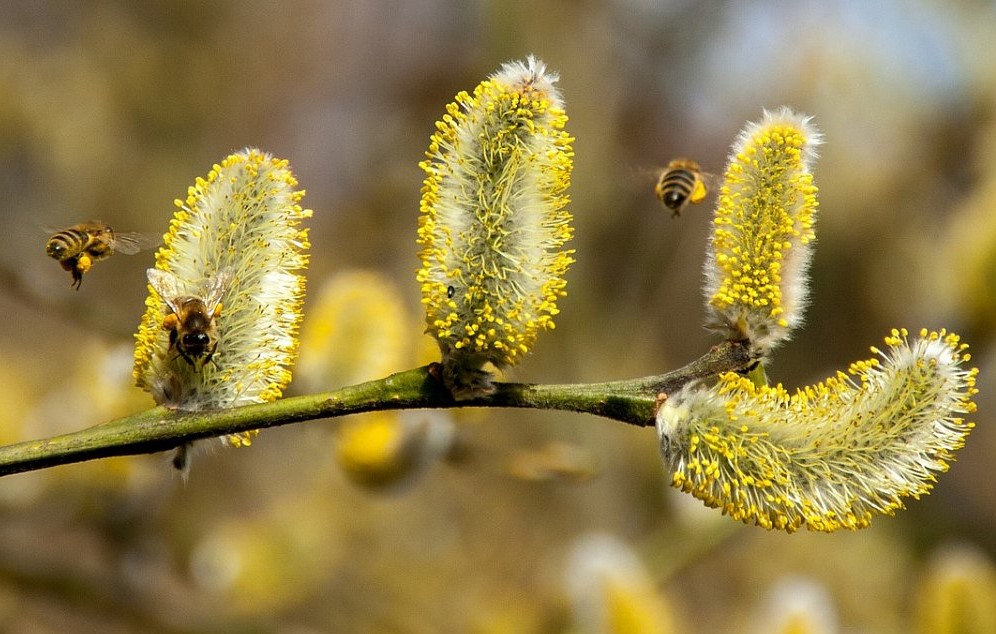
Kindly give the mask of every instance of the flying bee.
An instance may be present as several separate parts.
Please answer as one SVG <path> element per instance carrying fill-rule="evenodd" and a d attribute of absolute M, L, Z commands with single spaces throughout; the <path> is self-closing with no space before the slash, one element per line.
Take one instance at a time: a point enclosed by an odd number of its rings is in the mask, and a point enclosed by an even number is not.
<path fill-rule="evenodd" d="M 660 174 L 654 190 L 657 197 L 668 209 L 672 210 L 672 217 L 678 217 L 687 205 L 700 203 L 706 196 L 709 190 L 707 183 L 709 176 L 701 171 L 699 164 L 695 161 L 688 159 L 676 159 L 671 161 Z"/>
<path fill-rule="evenodd" d="M 169 350 L 175 350 L 180 357 L 196 368 L 199 360 L 201 367 L 211 361 L 218 344 L 218 330 L 216 321 L 222 311 L 221 298 L 228 286 L 231 276 L 230 269 L 221 270 L 209 280 L 207 291 L 203 297 L 181 293 L 178 278 L 171 273 L 157 269 L 147 269 L 148 282 L 172 312 L 163 319 L 162 328 L 169 331 Z"/>
<path fill-rule="evenodd" d="M 70 272 L 73 280 L 71 286 L 79 290 L 84 274 L 90 270 L 94 262 L 105 259 L 116 253 L 134 255 L 144 248 L 153 247 L 154 239 L 143 234 L 115 232 L 110 226 L 95 221 L 78 224 L 63 230 L 55 232 L 46 243 L 46 253 L 59 262 L 63 269 Z"/>

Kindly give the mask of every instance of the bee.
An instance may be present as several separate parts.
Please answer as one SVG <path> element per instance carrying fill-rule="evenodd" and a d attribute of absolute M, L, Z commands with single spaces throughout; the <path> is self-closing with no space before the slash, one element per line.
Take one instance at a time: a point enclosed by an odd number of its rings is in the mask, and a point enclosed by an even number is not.
<path fill-rule="evenodd" d="M 668 209 L 672 210 L 672 217 L 678 217 L 688 204 L 697 204 L 705 198 L 709 189 L 706 183 L 707 176 L 702 172 L 698 162 L 688 159 L 676 159 L 671 161 L 661 173 L 654 189 L 656 196 Z"/>
<path fill-rule="evenodd" d="M 116 253 L 132 255 L 153 245 L 153 240 L 144 234 L 115 232 L 110 226 L 95 221 L 78 224 L 63 230 L 55 232 L 46 243 L 46 253 L 59 262 L 63 269 L 70 272 L 73 280 L 71 286 L 79 290 L 84 274 L 90 270 L 94 262 L 105 259 Z"/>
<path fill-rule="evenodd" d="M 200 367 L 211 361 L 218 344 L 218 334 L 217 319 L 222 312 L 221 298 L 228 286 L 231 276 L 229 269 L 222 270 L 209 280 L 207 291 L 203 297 L 181 293 L 178 278 L 171 273 L 157 269 L 147 269 L 147 276 L 151 286 L 167 305 L 172 312 L 163 319 L 162 328 L 169 332 L 169 349 L 174 351 L 196 369 L 200 361 Z"/>

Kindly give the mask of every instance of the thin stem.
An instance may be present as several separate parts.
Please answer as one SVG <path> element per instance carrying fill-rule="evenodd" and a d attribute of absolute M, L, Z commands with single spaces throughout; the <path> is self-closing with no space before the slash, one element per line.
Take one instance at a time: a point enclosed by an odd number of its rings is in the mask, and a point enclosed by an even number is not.
<path fill-rule="evenodd" d="M 589 384 L 550 385 L 509 383 L 496 383 L 496 392 L 489 397 L 456 402 L 435 378 L 436 364 L 397 373 L 384 378 L 320 394 L 292 397 L 267 403 L 207 412 L 180 412 L 158 407 L 72 433 L 0 447 L 0 476 L 100 458 L 165 451 L 194 440 L 320 419 L 378 410 L 411 409 L 441 409 L 459 407 L 497 407 L 563 410 L 591 414 L 639 426 L 652 426 L 659 400 L 691 381 L 746 367 L 752 361 L 750 351 L 741 343 L 725 341 L 691 364 L 667 374 L 631 380 Z"/>

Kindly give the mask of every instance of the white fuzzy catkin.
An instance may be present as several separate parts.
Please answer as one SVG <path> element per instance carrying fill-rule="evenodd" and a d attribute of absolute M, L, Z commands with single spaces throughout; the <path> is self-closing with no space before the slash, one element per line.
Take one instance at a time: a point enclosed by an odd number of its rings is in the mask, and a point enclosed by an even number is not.
<path fill-rule="evenodd" d="M 896 330 L 886 339 L 887 351 L 872 350 L 880 356 L 852 364 L 846 374 L 842 373 L 790 395 L 781 387 L 755 386 L 750 380 L 732 373 L 722 376 L 717 386 L 689 386 L 668 398 L 658 411 L 657 426 L 663 458 L 673 473 L 672 485 L 743 522 L 791 532 L 801 527 L 819 531 L 865 528 L 875 513 L 890 515 L 903 507 L 903 499 L 927 494 L 939 472 L 944 472 L 974 425 L 963 418 L 973 412 L 977 369 L 963 367 L 971 359 L 956 334 L 923 331 L 910 342 L 906 330 Z"/>
<path fill-rule="evenodd" d="M 275 400 L 290 380 L 290 368 L 296 356 L 305 286 L 307 231 L 298 225 L 312 213 L 299 205 L 303 194 L 286 161 L 252 148 L 229 156 L 189 188 L 186 200 L 176 200 L 177 209 L 156 258 L 156 268 L 174 280 L 180 294 L 204 297 L 214 280 L 223 278 L 220 313 L 216 320 L 218 331 L 217 349 L 209 362 L 191 363 L 172 348 L 162 322 L 173 311 L 150 284 L 145 313 L 136 336 L 134 375 L 137 385 L 151 392 L 156 403 L 180 410 L 215 409 Z M 250 444 L 251 433 L 225 437 L 232 445 Z"/>
<path fill-rule="evenodd" d="M 524 62 L 510 62 L 471 93 L 461 92 L 437 126 L 421 166 L 425 172 L 418 235 L 422 265 L 417 275 L 426 312 L 427 332 L 436 338 L 442 354 L 443 379 L 456 399 L 469 399 L 492 392 L 491 374 L 481 368 L 488 363 L 504 368 L 515 364 L 529 351 L 540 331 L 553 328 L 558 299 L 566 294 L 564 275 L 572 261 L 572 251 L 563 247 L 573 234 L 566 193 L 573 164 L 572 139 L 563 129 L 567 119 L 560 96 L 554 85 L 558 77 L 531 56 Z"/>
<path fill-rule="evenodd" d="M 719 194 L 708 255 L 704 269 L 709 327 L 719 331 L 729 340 L 749 340 L 756 351 L 764 353 L 786 340 L 794 328 L 801 324 L 808 294 L 807 286 L 817 208 L 816 188 L 811 171 L 822 136 L 807 116 L 782 108 L 776 111 L 765 111 L 760 122 L 747 124 L 734 142 Z"/>

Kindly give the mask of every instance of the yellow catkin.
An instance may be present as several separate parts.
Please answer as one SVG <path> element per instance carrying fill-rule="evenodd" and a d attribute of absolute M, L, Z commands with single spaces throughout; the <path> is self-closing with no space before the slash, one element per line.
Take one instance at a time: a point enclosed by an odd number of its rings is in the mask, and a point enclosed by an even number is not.
<path fill-rule="evenodd" d="M 156 403 L 180 410 L 214 409 L 275 400 L 290 380 L 290 368 L 296 356 L 305 287 L 303 271 L 307 266 L 308 231 L 299 224 L 312 213 L 299 205 L 305 191 L 300 190 L 287 162 L 253 148 L 232 154 L 211 169 L 206 178 L 197 178 L 184 200 L 176 200 L 177 209 L 155 259 L 156 264 L 149 280 L 165 278 L 177 287 L 170 294 L 206 298 L 216 281 L 221 305 L 216 312 L 216 350 L 210 359 L 185 359 L 170 341 L 170 334 L 164 327 L 164 319 L 173 312 L 162 292 L 150 283 L 145 312 L 137 333 L 133 374 L 137 385 L 151 392 Z M 226 436 L 228 443 L 238 446 L 251 444 L 252 434 Z"/>
<path fill-rule="evenodd" d="M 565 276 L 574 252 L 564 247 L 573 234 L 566 193 L 573 164 L 572 139 L 564 130 L 567 119 L 559 93 L 554 86 L 558 76 L 547 71 L 543 63 L 531 57 L 524 62 L 510 62 L 472 92 L 459 93 L 436 128 L 421 166 L 425 172 L 417 240 L 422 265 L 417 274 L 426 313 L 426 331 L 437 339 L 443 358 L 444 380 L 456 398 L 471 398 L 491 392 L 491 375 L 482 369 L 487 362 L 503 368 L 516 364 L 532 347 L 540 331 L 554 328 L 558 300 L 565 295 Z"/>
<path fill-rule="evenodd" d="M 875 514 L 891 515 L 904 506 L 904 499 L 928 494 L 937 475 L 945 471 L 974 425 L 964 418 L 975 411 L 977 369 L 964 367 L 971 358 L 957 336 L 945 331 L 923 331 L 912 342 L 905 330 L 894 330 L 886 339 L 887 349 L 874 358 L 852 364 L 847 371 L 790 394 L 780 386 L 757 386 L 748 379 L 733 373 L 722 376 L 718 384 L 708 388 L 693 385 L 670 397 L 658 412 L 657 425 L 663 457 L 672 470 L 672 485 L 736 519 L 770 529 L 831 531 L 867 527 Z"/>
<path fill-rule="evenodd" d="M 749 340 L 759 352 L 769 350 L 787 338 L 792 329 L 801 323 L 807 297 L 807 278 L 817 210 L 817 190 L 810 170 L 816 157 L 815 149 L 821 141 L 821 136 L 807 117 L 784 108 L 773 112 L 766 111 L 760 123 L 748 123 L 733 145 L 723 184 L 720 190 L 705 270 L 709 325 L 731 340 Z"/>

